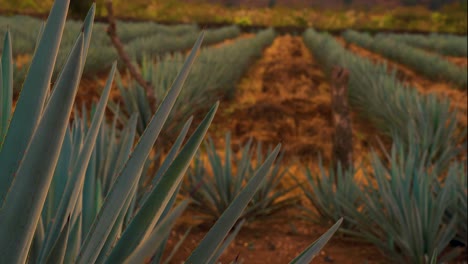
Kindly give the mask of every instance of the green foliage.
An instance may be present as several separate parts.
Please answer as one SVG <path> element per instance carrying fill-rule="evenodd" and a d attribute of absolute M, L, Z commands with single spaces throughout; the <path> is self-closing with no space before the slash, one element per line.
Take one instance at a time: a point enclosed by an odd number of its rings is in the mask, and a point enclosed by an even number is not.
<path fill-rule="evenodd" d="M 2 36 L 5 35 L 7 30 L 10 32 L 11 36 L 15 41 L 12 43 L 13 47 L 12 48 L 14 55 L 21 54 L 29 54 L 33 52 L 35 48 L 36 40 L 40 30 L 41 23 L 38 19 L 26 16 L 17 15 L 19 16 L 5 17 L 0 16 L 0 33 Z M 4 46 L 0 44 L 0 50 L 1 52 Z"/>
<path fill-rule="evenodd" d="M 390 154 L 383 150 L 385 158 L 381 158 L 375 151 L 370 155 L 371 165 L 369 169 L 361 170 L 363 174 L 362 184 L 358 184 L 354 178 L 354 171 L 350 170 L 344 172 L 338 167 L 338 174 L 331 168 L 328 174 L 321 169 L 321 176 L 312 177 L 308 173 L 309 185 L 313 188 L 303 189 L 314 207 L 306 212 L 310 211 L 324 221 L 334 221 L 338 214 L 344 215 L 347 223 L 342 232 L 375 245 L 385 253 L 392 261 L 400 263 L 428 263 L 429 258 L 434 263 L 450 260 L 460 253 L 460 249 L 451 249 L 448 244 L 455 238 L 466 245 L 466 232 L 467 228 L 466 213 L 467 188 L 466 183 L 466 166 L 456 161 L 451 163 L 449 169 L 441 170 L 444 160 L 430 160 L 417 144 L 408 145 L 400 141 L 395 141 Z"/>
<path fill-rule="evenodd" d="M 380 36 L 380 37 L 373 38 L 369 35 L 364 34 L 353 31 L 348 31 L 343 34 L 346 41 L 354 43 L 372 51 L 376 52 L 390 59 L 409 66 L 409 67 L 431 79 L 436 80 L 446 80 L 456 84 L 459 88 L 464 90 L 467 89 L 468 80 L 466 67 L 460 67 L 437 55 L 428 53 L 420 49 L 408 45 L 402 42 L 395 41 L 391 39 Z"/>
<path fill-rule="evenodd" d="M 343 216 L 347 219 L 347 209 L 343 206 L 351 206 L 354 208 L 358 208 L 362 205 L 360 185 L 356 182 L 354 169 L 348 170 L 344 170 L 340 165 L 335 169 L 331 167 L 326 171 L 323 167 L 321 158 L 320 161 L 320 169 L 319 173 L 315 174 L 307 167 L 304 174 L 307 180 L 305 184 L 300 185 L 307 199 L 311 202 L 313 209 L 305 207 L 302 208 L 307 219 L 313 222 L 317 222 L 324 225 L 335 222 Z M 346 221 L 342 227 L 349 230 L 356 229 L 350 221 Z M 344 205 L 342 201 L 347 201 Z"/>
<path fill-rule="evenodd" d="M 160 37 L 177 36 L 183 36 L 187 34 L 195 34 L 200 30 L 196 24 L 183 24 L 179 25 L 167 26 L 159 24 L 152 22 L 126 22 L 118 21 L 116 26 L 117 28 L 117 33 L 121 41 L 125 43 L 128 43 L 133 40 L 138 38 L 145 37 L 145 38 L 153 35 L 155 36 L 159 35 Z"/>
<path fill-rule="evenodd" d="M 167 52 L 182 51 L 188 50 L 197 39 L 199 28 L 195 25 L 182 25 L 168 26 L 162 25 L 152 22 L 125 22 L 117 21 L 117 33 L 126 47 L 126 51 L 142 60 L 142 54 L 155 55 L 162 55 Z M 0 17 L 0 33 L 5 34 L 8 27 L 14 40 L 13 46 L 13 55 L 19 55 L 32 54 L 35 49 L 35 41 L 40 31 L 41 26 L 43 22 L 39 19 L 24 16 Z M 84 71 L 84 75 L 90 75 L 102 72 L 109 69 L 113 61 L 118 59 L 117 53 L 106 33 L 107 24 L 103 23 L 96 23 L 93 28 L 93 37 L 91 40 Z M 57 61 L 57 66 L 54 71 L 56 75 L 60 72 L 74 44 L 76 35 L 81 31 L 81 21 L 68 20 L 65 25 Z M 203 45 L 208 45 L 216 43 L 228 38 L 233 38 L 239 35 L 240 31 L 236 26 L 232 26 L 211 30 L 206 31 L 206 40 Z M 21 82 L 25 73 L 16 75 L 17 82 Z M 2 44 L 0 44 L 0 52 L 2 49 Z M 27 64 L 22 67 L 27 69 Z"/>
<path fill-rule="evenodd" d="M 238 155 L 232 150 L 230 133 L 227 133 L 225 139 L 226 143 L 223 149 L 224 159 L 217 150 L 212 139 L 209 139 L 205 144 L 206 154 L 208 158 L 209 169 L 205 163 L 200 152 L 196 157 L 192 167 L 188 172 L 188 178 L 182 188 L 184 193 L 191 196 L 194 201 L 194 205 L 197 210 L 205 214 L 212 219 L 217 219 L 228 206 L 241 191 L 247 182 L 253 177 L 254 173 L 264 161 L 262 151 L 262 144 L 258 143 L 256 151 L 252 146 L 252 140 L 241 146 Z M 288 169 L 281 168 L 281 163 L 283 155 L 281 155 L 276 162 L 247 207 L 240 218 L 252 221 L 260 217 L 268 216 L 297 202 L 297 197 L 293 197 L 290 193 L 294 188 L 281 189 L 281 181 L 288 173 Z M 271 153 L 272 149 L 268 149 L 267 156 Z M 335 222 L 341 217 L 338 217 Z"/>
<path fill-rule="evenodd" d="M 404 42 L 404 43 L 415 47 L 424 49 L 436 52 L 443 55 L 451 56 L 464 57 L 468 56 L 468 40 L 466 36 L 460 36 L 444 34 L 436 34 L 434 33 L 429 35 L 405 34 L 379 34 L 379 36 L 385 37 L 397 42 Z"/>
<path fill-rule="evenodd" d="M 126 46 L 126 51 L 140 62 L 144 56 L 151 57 L 165 54 L 169 52 L 182 51 L 188 49 L 196 39 L 198 34 L 197 32 L 192 32 L 178 36 L 177 35 L 155 34 L 147 36 L 141 36 L 128 43 Z M 206 31 L 206 41 L 204 41 L 204 45 L 210 45 L 219 42 L 223 40 L 237 37 L 240 33 L 238 26 L 229 26 L 218 29 L 214 29 Z"/>
<path fill-rule="evenodd" d="M 457 190 L 461 180 L 466 177 L 466 171 L 458 169 L 460 165 L 456 162 L 451 165 L 442 181 L 437 170 L 432 170 L 426 164 L 425 157 L 414 151 L 414 145 L 410 147 L 409 151 L 403 146 L 396 144 L 388 156 L 388 160 L 383 160 L 374 153 L 372 155 L 372 169 L 370 173 L 365 175 L 368 187 L 362 189 L 361 195 L 364 206 L 360 209 L 353 207 L 346 207 L 347 203 L 343 201 L 344 208 L 348 210 L 350 221 L 354 223 L 358 230 L 352 234 L 376 245 L 395 261 L 414 263 L 426 263 L 426 259 L 430 259 L 438 256 L 442 257 L 439 261 L 446 261 L 456 256 L 459 251 L 447 252 L 450 241 L 456 237 L 458 226 L 462 226 L 465 231 L 467 223 L 462 221 L 460 215 L 454 213 L 450 218 L 444 217 L 449 209 L 456 205 L 457 197 Z M 463 199 L 467 199 L 465 187 Z"/>
<path fill-rule="evenodd" d="M 458 217 L 456 229 L 457 229 L 457 234 L 455 240 L 466 246 L 468 245 L 468 208 L 467 189 L 468 191 L 466 164 L 455 164 L 453 167 L 453 171 L 457 176 L 456 182 L 457 182 L 454 193 L 455 197 L 455 201 L 446 213 L 445 217 L 446 217 L 445 221 L 448 222 L 454 217 Z M 440 185 L 436 188 L 440 191 L 444 186 Z"/>

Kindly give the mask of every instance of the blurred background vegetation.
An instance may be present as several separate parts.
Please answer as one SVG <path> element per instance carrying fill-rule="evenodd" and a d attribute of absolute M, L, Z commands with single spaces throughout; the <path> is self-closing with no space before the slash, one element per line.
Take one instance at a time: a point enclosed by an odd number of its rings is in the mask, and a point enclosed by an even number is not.
<path fill-rule="evenodd" d="M 131 1 L 113 0 L 115 11 L 120 18 L 139 20 L 152 20 L 163 23 L 233 24 L 237 24 L 242 26 L 309 27 L 325 30 L 333 30 L 350 29 L 379 31 L 384 30 L 434 32 L 441 32 L 467 34 L 467 0 L 330 0 L 326 1 L 312 0 L 190 0 L 137 0 Z M 33 0 L 0 0 L 0 11 L 2 15 L 15 14 L 45 14 L 51 5 L 52 0 L 37 1 Z M 93 0 L 71 0 L 71 15 L 75 17 L 81 17 Z M 104 0 L 97 0 L 97 17 L 105 16 Z"/>

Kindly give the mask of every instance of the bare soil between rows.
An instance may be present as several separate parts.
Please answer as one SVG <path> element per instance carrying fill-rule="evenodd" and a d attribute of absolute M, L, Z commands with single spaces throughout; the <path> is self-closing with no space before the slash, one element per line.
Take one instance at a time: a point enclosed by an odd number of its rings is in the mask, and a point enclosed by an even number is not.
<path fill-rule="evenodd" d="M 266 145 L 275 145 L 282 142 L 282 149 L 285 153 L 286 163 L 298 161 L 316 170 L 318 163 L 318 156 L 320 152 L 326 165 L 331 159 L 332 139 L 334 131 L 332 122 L 330 86 L 327 78 L 304 44 L 301 37 L 286 35 L 277 37 L 271 46 L 265 49 L 262 58 L 255 63 L 240 82 L 234 100 L 222 102 L 209 131 L 221 152 L 224 145 L 224 134 L 231 131 L 233 145 L 244 143 L 252 138 Z M 243 227 L 236 239 L 220 258 L 221 263 L 230 263 L 236 259 L 249 263 L 288 263 L 311 243 L 327 230 L 327 226 L 318 225 L 311 222 L 297 219 L 302 212 L 294 207 L 265 219 L 260 219 Z M 322 253 L 315 259 L 313 263 L 386 263 L 382 254 L 372 245 L 347 241 L 337 235 L 327 245 Z M 201 216 L 198 212 L 191 210 L 186 212 L 171 234 L 168 253 L 189 227 L 195 227 L 182 245 L 182 249 L 171 263 L 182 263 L 201 240 L 209 229 L 209 224 L 195 219 Z M 352 112 L 353 146 L 355 161 L 360 162 L 366 156 L 370 145 L 376 146 L 376 131 L 371 125 L 361 120 Z M 303 179 L 301 168 L 294 165 L 291 171 L 298 179 Z M 300 203 L 310 207 L 304 199 Z"/>
<path fill-rule="evenodd" d="M 334 131 L 332 119 L 330 87 L 327 78 L 299 37 L 286 35 L 277 37 L 273 44 L 265 50 L 263 56 L 248 72 L 246 77 L 240 82 L 235 99 L 231 102 L 222 103 L 210 130 L 215 132 L 219 136 L 228 131 L 232 132 L 233 142 L 238 143 L 244 143 L 251 137 L 268 145 L 275 145 L 281 143 L 287 157 L 294 158 L 304 162 L 316 161 L 320 152 L 326 164 L 331 159 L 332 139 Z M 369 145 L 376 143 L 375 138 L 378 134 L 372 126 L 357 117 L 357 113 L 352 113 L 353 129 L 353 149 L 356 157 L 361 157 L 363 152 L 367 150 Z"/>

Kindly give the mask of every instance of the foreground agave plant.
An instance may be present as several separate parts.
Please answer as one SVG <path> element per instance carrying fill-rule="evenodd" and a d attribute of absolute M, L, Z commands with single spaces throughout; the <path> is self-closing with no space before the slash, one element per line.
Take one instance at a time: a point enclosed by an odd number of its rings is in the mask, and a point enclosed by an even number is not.
<path fill-rule="evenodd" d="M 202 33 L 164 99 L 131 153 L 131 141 L 127 141 L 125 159 L 110 180 L 104 197 L 94 196 L 86 176 L 99 133 L 116 68 L 114 64 L 101 98 L 95 110 L 89 128 L 81 134 L 75 132 L 73 142 L 82 142 L 73 147 L 68 123 L 85 60 L 91 37 L 95 7 L 91 8 L 67 61 L 50 95 L 48 91 L 54 69 L 69 4 L 69 0 L 57 0 L 53 6 L 47 23 L 41 32 L 39 41 L 14 112 L 12 111 L 13 69 L 10 34 L 6 33 L 0 73 L 0 263 L 144 263 L 155 255 L 160 244 L 167 238 L 170 227 L 189 202 L 184 201 L 168 214 L 185 172 L 203 139 L 218 107 L 216 103 L 180 150 L 167 157 L 157 183 L 151 186 L 140 202 L 138 210 L 131 210 L 142 171 L 153 146 L 180 92 L 203 38 Z M 279 152 L 281 146 L 277 146 L 200 243 L 188 258 L 186 263 L 214 263 L 234 236 L 228 234 L 259 187 Z M 295 259 L 292 263 L 308 263 L 331 237 L 341 224 L 341 220 L 324 235 Z M 128 123 L 130 139 L 135 132 L 136 116 Z M 102 182 L 97 181 L 96 190 L 102 190 Z M 95 214 L 89 214 L 93 209 Z"/>

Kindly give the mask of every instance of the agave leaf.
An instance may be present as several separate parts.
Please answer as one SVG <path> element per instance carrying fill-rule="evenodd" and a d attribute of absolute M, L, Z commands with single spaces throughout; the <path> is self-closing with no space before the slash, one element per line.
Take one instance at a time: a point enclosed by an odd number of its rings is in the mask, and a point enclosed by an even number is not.
<path fill-rule="evenodd" d="M 336 222 L 332 227 L 317 240 L 313 243 L 299 255 L 289 263 L 293 264 L 291 263 L 298 264 L 305 264 L 310 263 L 315 256 L 317 256 L 325 245 L 330 239 L 340 226 L 343 220 L 343 218 L 342 218 Z"/>
<path fill-rule="evenodd" d="M 55 1 L 50 14 L 35 55 L 32 60 L 29 72 L 24 83 L 22 92 L 19 98 L 0 152 L 0 167 L 2 171 L 0 189 L 0 208 L 2 208 L 8 191 L 16 174 L 21 160 L 30 142 L 35 129 L 39 121 L 51 79 L 62 35 L 69 4 L 69 0 L 63 0 L 61 1 Z"/>
<path fill-rule="evenodd" d="M 70 215 L 58 239 L 47 259 L 45 263 L 50 264 L 62 263 L 64 259 L 67 247 L 67 244 L 69 235 L 70 219 Z"/>
<path fill-rule="evenodd" d="M 153 178 L 151 185 L 156 186 L 159 181 L 161 177 L 167 170 L 179 151 L 186 136 L 193 120 L 193 116 L 191 116 L 186 122 L 177 138 L 163 162 Z M 146 200 L 146 199 L 150 192 L 146 192 L 142 198 L 140 204 L 143 204 Z"/>
<path fill-rule="evenodd" d="M 242 227 L 246 220 L 244 219 L 243 219 L 236 225 L 234 229 L 225 240 L 222 245 L 223 246 L 219 247 L 211 258 L 208 263 L 211 264 L 216 264 L 217 261 L 222 254 L 225 250 L 232 242 L 240 231 Z"/>
<path fill-rule="evenodd" d="M 33 55 L 34 56 L 37 51 L 40 42 L 45 28 L 46 23 L 43 21 L 42 21 L 40 26 L 39 29 L 38 33 L 36 37 L 36 39 Z"/>
<path fill-rule="evenodd" d="M 115 243 L 121 235 L 122 229 L 126 214 L 134 197 L 133 195 L 136 191 L 137 187 L 137 182 L 134 182 L 132 187 L 131 194 L 127 199 L 110 233 L 95 263 L 103 263 L 107 257 L 109 252 L 115 245 Z M 137 122 L 136 115 L 133 115 L 131 122 L 132 133 L 136 133 L 136 124 Z"/>
<path fill-rule="evenodd" d="M 189 204 L 189 200 L 184 200 L 167 216 L 160 222 L 152 232 L 148 239 L 144 243 L 140 244 L 130 256 L 126 259 L 124 263 L 144 263 L 151 258 L 154 253 L 160 246 L 163 241 L 161 238 L 165 237 L 169 235 L 170 231 L 178 218 L 185 210 Z"/>
<path fill-rule="evenodd" d="M 71 136 L 70 129 L 67 129 L 65 137 L 62 146 L 59 159 L 55 168 L 54 176 L 53 177 L 46 200 L 46 204 L 44 208 L 42 216 L 44 223 L 50 223 L 51 219 L 55 216 L 57 210 L 64 190 L 65 188 L 69 173 L 70 156 L 72 151 L 72 141 Z"/>
<path fill-rule="evenodd" d="M 186 261 L 188 263 L 206 263 L 211 259 L 222 242 L 236 222 L 252 198 L 269 171 L 275 159 L 279 152 L 281 145 L 279 144 L 265 161 L 245 187 L 236 197 L 228 208 L 227 208 L 197 247 L 192 253 Z"/>
<path fill-rule="evenodd" d="M 4 114 L 4 105 L 6 105 L 7 98 L 4 95 L 6 88 L 4 90 L 3 85 L 2 68 L 2 64 L 1 57 L 0 55 L 0 151 L 3 143 L 3 140 L 4 136 L 3 129 L 6 134 L 6 128 L 4 129 L 3 126 L 2 120 L 7 118 L 3 117 L 3 116 L 8 114 L 5 112 Z"/>
<path fill-rule="evenodd" d="M 36 260 L 38 257 L 40 253 L 43 243 L 45 235 L 44 225 L 43 222 L 42 217 L 41 217 L 36 228 L 32 244 L 30 248 L 29 255 L 29 259 L 32 260 Z M 34 261 L 30 262 L 34 264 Z"/>
<path fill-rule="evenodd" d="M 30 145 L 26 151 L 13 183 L 5 199 L 5 203 L 0 212 L 0 232 L 2 236 L 0 240 L 0 263 L 24 263 L 38 222 L 45 202 L 46 197 L 59 156 L 61 147 L 64 139 L 73 102 L 78 87 L 83 47 L 83 38 L 81 34 L 75 46 L 59 79 L 49 102 L 31 141 Z"/>
<path fill-rule="evenodd" d="M 3 52 L 1 57 L 0 68 L 0 150 L 2 147 L 2 143 L 5 136 L 7 132 L 8 124 L 11 114 L 12 109 L 13 91 L 13 63 L 11 42 L 11 38 L 9 30 L 8 30 L 5 35 L 3 48 Z M 0 179 L 0 185 L 8 184 L 3 182 L 4 177 L 2 176 Z"/>
<path fill-rule="evenodd" d="M 114 63 L 110 73 L 104 90 L 102 94 L 90 127 L 87 134 L 82 148 L 77 158 L 76 162 L 69 179 L 65 187 L 59 207 L 55 216 L 54 222 L 51 230 L 48 234 L 41 258 L 42 261 L 51 249 L 51 245 L 54 244 L 60 233 L 64 225 L 64 217 L 72 213 L 73 207 L 77 201 L 78 197 L 81 192 L 83 187 L 86 169 L 88 166 L 95 144 L 102 121 L 104 117 L 105 109 L 109 96 L 112 85 L 113 79 L 116 69 L 116 63 Z"/>
<path fill-rule="evenodd" d="M 193 116 L 191 116 L 186 122 L 183 127 L 177 138 L 166 157 L 161 166 L 158 170 L 153 179 L 152 184 L 155 185 L 159 182 L 161 176 L 166 172 L 170 165 L 172 163 L 181 147 L 183 142 L 184 141 L 189 129 L 191 124 L 193 120 Z"/>
<path fill-rule="evenodd" d="M 96 8 L 96 3 L 94 2 L 89 9 L 84 21 L 82 30 L 84 33 L 84 54 L 87 54 L 90 45 L 92 33 L 93 32 L 94 20 Z M 86 57 L 84 57 L 82 63 L 82 65 L 85 65 L 86 59 Z M 84 69 L 84 66 L 81 70 L 80 75 L 80 77 Z"/>
<path fill-rule="evenodd" d="M 171 209 L 176 201 L 182 184 L 182 182 L 180 182 L 169 201 L 165 207 L 157 223 L 156 224 L 156 229 L 160 224 L 166 217 L 171 211 Z M 164 253 L 165 247 L 167 246 L 167 242 L 169 238 L 170 233 L 168 233 L 164 236 L 158 238 L 161 240 L 160 245 L 154 252 L 152 256 L 153 262 L 153 263 L 158 259 L 160 260 L 156 262 L 159 263 L 161 258 Z"/>
<path fill-rule="evenodd" d="M 108 259 L 106 263 L 118 263 L 130 255 L 137 246 L 148 238 L 149 234 L 158 221 L 166 206 L 175 192 L 182 179 L 184 174 L 204 137 L 217 109 L 219 102 L 217 102 L 211 109 L 184 146 L 177 157 L 173 162 L 161 179 L 157 186 L 154 187 L 147 199 L 124 232 Z"/>
<path fill-rule="evenodd" d="M 162 256 L 158 256 L 158 258 L 153 259 L 152 263 L 150 264 L 161 264 L 159 263 L 165 264 L 169 264 L 172 259 L 184 242 L 190 233 L 191 229 L 191 227 L 190 227 L 179 240 L 175 246 L 173 248 L 170 254 L 165 258 L 164 262 L 161 262 L 161 260 Z"/>
<path fill-rule="evenodd" d="M 97 147 L 95 146 L 88 165 L 85 175 L 84 183 L 82 191 L 83 201 L 83 209 L 82 213 L 83 219 L 83 224 L 82 231 L 84 236 L 88 232 L 89 228 L 94 220 L 97 213 L 96 206 L 96 199 L 97 187 L 96 187 L 98 179 L 98 173 L 96 169 L 97 165 L 96 166 L 97 160 Z"/>
<path fill-rule="evenodd" d="M 74 224 L 70 232 L 67 244 L 67 248 L 63 263 L 73 263 L 73 261 L 76 257 L 79 251 L 79 248 L 81 244 L 81 236 L 82 220 L 82 215 L 80 215 L 80 217 Z"/>
<path fill-rule="evenodd" d="M 203 33 L 202 33 L 193 48 L 185 63 L 183 68 L 174 82 L 172 87 L 162 102 L 147 128 L 144 132 L 133 153 L 113 185 L 109 193 L 106 197 L 98 216 L 92 226 L 89 233 L 84 242 L 76 263 L 93 263 L 96 259 L 110 232 L 112 227 L 122 208 L 125 200 L 128 196 L 131 190 L 134 181 L 138 182 L 143 165 L 149 154 L 167 118 L 188 75 L 190 68 L 194 61 L 203 39 Z"/>
<path fill-rule="evenodd" d="M 138 121 L 138 114 L 134 113 L 126 124 L 130 124 L 130 126 L 127 125 L 127 131 L 120 140 L 125 143 L 121 147 L 116 158 L 113 169 L 109 171 L 106 177 L 102 178 L 104 183 L 107 178 L 107 186 L 109 187 L 104 186 L 102 190 L 109 190 L 115 180 L 115 179 L 118 174 L 122 169 L 126 161 L 130 155 L 134 144 L 136 132 L 133 129 L 133 125 L 134 120 Z M 108 191 L 103 193 L 107 194 Z M 113 132 L 110 133 L 114 134 Z"/>
<path fill-rule="evenodd" d="M 112 167 L 118 167 L 116 166 L 112 166 L 112 160 L 113 159 L 107 158 L 109 159 L 105 159 L 105 161 L 103 165 L 103 177 L 102 177 L 104 184 L 104 188 L 106 194 L 114 180 L 114 177 L 113 179 L 114 173 L 110 172 L 111 168 Z M 110 128 L 110 137 L 108 145 L 106 150 L 105 151 L 107 152 L 106 156 L 109 157 L 113 155 L 116 151 L 116 143 L 117 139 L 116 136 L 117 130 L 116 128 L 118 116 L 116 115 L 115 114 L 114 119 L 112 125 Z M 119 169 L 121 168 L 117 168 L 115 169 Z"/>

